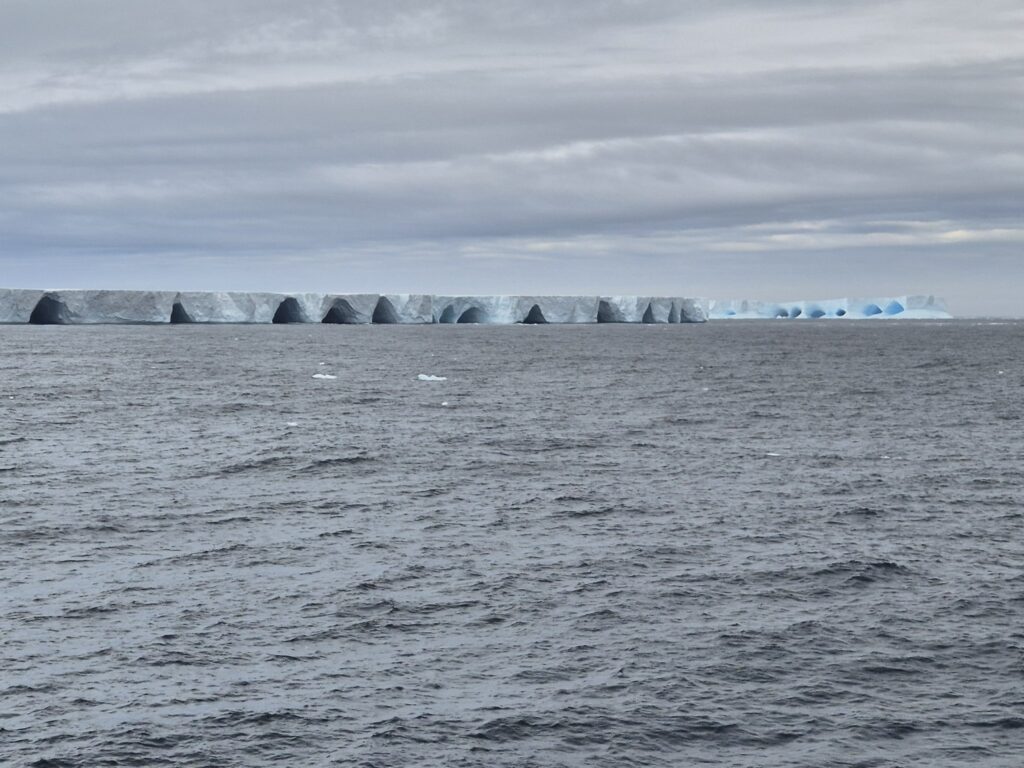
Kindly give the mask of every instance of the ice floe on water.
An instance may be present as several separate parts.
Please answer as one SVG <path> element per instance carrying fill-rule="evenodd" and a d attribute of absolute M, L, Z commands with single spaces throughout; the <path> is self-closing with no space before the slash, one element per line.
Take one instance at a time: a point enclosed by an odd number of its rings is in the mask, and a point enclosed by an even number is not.
<path fill-rule="evenodd" d="M 333 380 L 338 379 L 336 375 L 317 373 L 312 376 L 313 379 L 326 380 Z"/>
<path fill-rule="evenodd" d="M 447 381 L 447 377 L 424 374 L 419 374 L 416 378 L 420 381 L 427 381 L 436 382 Z"/>

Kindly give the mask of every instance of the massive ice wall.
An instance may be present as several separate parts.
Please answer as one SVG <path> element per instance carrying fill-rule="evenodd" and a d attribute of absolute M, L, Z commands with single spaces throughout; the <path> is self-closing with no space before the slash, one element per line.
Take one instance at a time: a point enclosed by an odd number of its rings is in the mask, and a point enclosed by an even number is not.
<path fill-rule="evenodd" d="M 169 322 L 175 296 L 174 292 L 83 290 L 54 291 L 4 290 L 0 292 L 0 322 L 12 323 L 65 324 L 96 324 L 119 323 L 141 324 Z"/>
<path fill-rule="evenodd" d="M 92 291 L 74 290 L 20 290 L 0 289 L 0 323 L 64 324 L 267 323 L 404 324 L 455 323 L 505 324 L 582 323 L 682 323 L 707 321 L 707 301 L 698 298 L 631 296 L 438 296 L 418 294 L 362 294 L 206 292 Z"/>
<path fill-rule="evenodd" d="M 703 322 L 707 320 L 707 301 L 702 299 L 689 298 L 622 296 L 615 297 L 581 296 L 434 296 L 434 320 L 440 323 L 496 323 L 500 324 L 521 323 L 680 323 Z"/>
<path fill-rule="evenodd" d="M 659 323 L 693 323 L 714 319 L 807 318 L 883 319 L 890 318 L 942 319 L 951 317 L 942 298 L 926 295 L 777 302 L 750 300 L 707 300 L 695 298 L 640 296 L 456 296 L 412 294 L 361 294 L 137 291 L 0 289 L 0 323 L 68 324 L 267 323 L 405 324 L 454 323 L 502 324 Z"/>
<path fill-rule="evenodd" d="M 811 301 L 806 300 L 779 302 L 734 299 L 726 300 L 711 300 L 709 307 L 709 318 L 714 319 L 760 319 L 765 318 L 798 319 L 840 318 L 847 319 L 951 319 L 943 298 L 925 295 L 908 295 L 904 296 L 868 298 L 847 298 Z"/>

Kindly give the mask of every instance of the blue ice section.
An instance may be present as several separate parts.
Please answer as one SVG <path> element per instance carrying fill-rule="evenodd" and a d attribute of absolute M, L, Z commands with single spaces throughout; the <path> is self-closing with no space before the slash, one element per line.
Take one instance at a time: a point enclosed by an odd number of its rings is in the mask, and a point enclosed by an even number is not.
<path fill-rule="evenodd" d="M 952 318 L 943 299 L 930 295 L 908 295 L 895 297 L 845 298 L 824 300 L 770 301 L 737 299 L 711 300 L 708 309 L 708 319 L 934 319 L 948 319 Z"/>

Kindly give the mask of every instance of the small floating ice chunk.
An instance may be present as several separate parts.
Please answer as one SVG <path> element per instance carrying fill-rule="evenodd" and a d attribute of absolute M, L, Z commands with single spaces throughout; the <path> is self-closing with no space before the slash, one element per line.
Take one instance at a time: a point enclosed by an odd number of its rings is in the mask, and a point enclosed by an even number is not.
<path fill-rule="evenodd" d="M 325 380 L 333 380 L 337 378 L 337 376 L 329 374 L 318 373 L 313 375 L 312 378 L 316 379 Z"/>
<path fill-rule="evenodd" d="M 773 452 L 766 452 L 765 456 L 772 457 L 779 457 L 782 455 L 781 454 Z"/>
<path fill-rule="evenodd" d="M 447 381 L 447 377 L 443 377 L 439 376 L 424 374 L 419 374 L 416 378 L 420 381 Z"/>
<path fill-rule="evenodd" d="M 295 422 L 286 422 L 286 426 L 291 427 L 297 427 L 299 423 Z"/>
<path fill-rule="evenodd" d="M 450 406 L 448 405 L 450 404 L 446 401 L 444 401 L 440 404 L 444 407 Z"/>

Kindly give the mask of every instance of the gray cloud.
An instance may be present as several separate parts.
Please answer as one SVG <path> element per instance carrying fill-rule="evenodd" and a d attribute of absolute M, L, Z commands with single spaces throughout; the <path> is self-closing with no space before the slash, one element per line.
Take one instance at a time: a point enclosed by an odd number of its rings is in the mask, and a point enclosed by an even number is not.
<path fill-rule="evenodd" d="M 8 2 L 0 7 L 0 264 L 7 284 L 188 288 L 584 292 L 668 292 L 769 298 L 930 291 L 948 294 L 955 312 L 1022 313 L 1007 284 L 1023 284 L 1024 54 L 1019 3 L 1001 1 L 837 4 L 801 2 L 461 2 L 174 2 L 142 4 L 126 0 Z"/>

